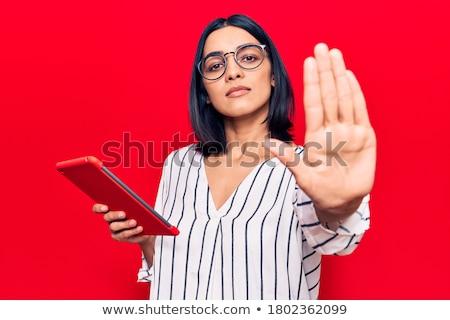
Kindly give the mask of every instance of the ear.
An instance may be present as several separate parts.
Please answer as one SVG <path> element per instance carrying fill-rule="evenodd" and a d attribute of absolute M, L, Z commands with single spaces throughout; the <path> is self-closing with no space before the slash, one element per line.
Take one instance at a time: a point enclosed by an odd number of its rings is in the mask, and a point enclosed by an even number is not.
<path fill-rule="evenodd" d="M 275 80 L 273 75 L 272 74 L 271 82 L 271 86 L 274 87 L 275 87 Z"/>
<path fill-rule="evenodd" d="M 206 98 L 206 102 L 207 104 L 211 104 L 211 101 L 208 95 Z"/>

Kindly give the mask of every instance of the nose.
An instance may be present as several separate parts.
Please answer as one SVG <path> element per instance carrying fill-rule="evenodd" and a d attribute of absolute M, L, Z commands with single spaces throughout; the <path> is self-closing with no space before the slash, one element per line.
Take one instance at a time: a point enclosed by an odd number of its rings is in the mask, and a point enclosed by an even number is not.
<path fill-rule="evenodd" d="M 225 75 L 224 75 L 226 80 L 231 80 L 242 77 L 243 76 L 242 69 L 237 63 L 234 57 L 234 52 L 228 52 L 224 54 L 224 55 L 227 60 L 227 66 L 225 71 Z"/>

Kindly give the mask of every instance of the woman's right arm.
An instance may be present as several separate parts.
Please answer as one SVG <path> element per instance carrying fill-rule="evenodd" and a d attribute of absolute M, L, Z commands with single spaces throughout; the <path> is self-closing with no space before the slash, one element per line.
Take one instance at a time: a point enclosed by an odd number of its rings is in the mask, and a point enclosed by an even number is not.
<path fill-rule="evenodd" d="M 145 258 L 150 267 L 153 263 L 153 259 L 155 236 L 147 235 L 139 235 L 143 230 L 142 226 L 137 225 L 136 219 L 126 219 L 126 213 L 122 211 L 110 211 L 106 205 L 100 204 L 93 204 L 92 212 L 104 214 L 104 220 L 108 223 L 110 232 L 113 239 L 117 241 L 123 242 L 136 243 L 140 245 Z"/>

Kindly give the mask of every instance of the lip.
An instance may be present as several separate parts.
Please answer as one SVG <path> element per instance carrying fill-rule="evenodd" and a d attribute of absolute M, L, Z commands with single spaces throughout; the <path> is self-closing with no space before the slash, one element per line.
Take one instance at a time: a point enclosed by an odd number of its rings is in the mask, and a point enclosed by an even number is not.
<path fill-rule="evenodd" d="M 230 89 L 230 90 L 226 92 L 226 96 L 229 97 L 237 97 L 242 95 L 245 94 L 250 91 L 250 88 L 243 86 L 237 86 L 239 87 L 234 87 Z"/>

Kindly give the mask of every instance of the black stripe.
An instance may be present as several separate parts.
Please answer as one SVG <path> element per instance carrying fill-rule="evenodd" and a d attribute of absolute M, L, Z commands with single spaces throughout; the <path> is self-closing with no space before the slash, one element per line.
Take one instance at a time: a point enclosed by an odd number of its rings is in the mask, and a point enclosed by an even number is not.
<path fill-rule="evenodd" d="M 274 298 L 272 299 L 277 299 L 278 287 L 278 280 L 277 282 L 278 277 L 277 262 L 276 264 L 277 256 L 277 247 L 276 245 L 278 241 L 279 227 L 280 226 L 281 214 L 280 215 L 277 224 L 275 240 L 274 247 L 274 257 L 275 261 L 274 266 L 275 266 L 274 285 Z M 284 194 L 284 199 L 283 197 L 282 205 L 280 209 L 280 213 L 282 213 L 284 208 L 284 206 L 286 203 L 286 199 L 288 188 L 285 189 L 287 189 Z M 293 177 L 292 173 L 288 182 L 288 187 L 290 181 Z M 283 176 L 283 181 L 285 175 L 287 171 L 286 167 Z M 290 293 L 289 291 L 289 295 L 290 297 Z M 288 251 L 289 253 L 289 248 Z"/>
<path fill-rule="evenodd" d="M 321 264 L 319 261 L 319 264 L 314 268 L 309 271 L 310 272 L 305 273 L 305 276 L 307 276 L 314 272 L 318 270 Z"/>
<path fill-rule="evenodd" d="M 292 235 L 297 235 L 298 225 L 298 220 L 295 226 L 294 227 L 295 216 L 296 218 L 295 212 L 293 209 L 291 216 L 290 227 L 290 231 L 287 235 L 288 238 L 287 245 L 286 255 L 287 259 L 286 263 L 287 281 L 288 289 L 287 287 L 288 292 L 288 296 L 290 300 L 291 298 L 291 285 L 289 268 L 290 256 L 291 242 Z M 296 238 L 297 245 L 299 245 L 297 237 Z"/>
<path fill-rule="evenodd" d="M 184 162 L 185 164 L 185 159 L 189 152 L 192 148 L 192 146 L 189 146 L 186 151 L 183 155 L 183 158 L 179 166 L 178 174 L 176 178 L 176 181 L 174 193 L 176 195 L 180 181 L 181 174 L 181 170 L 183 167 Z M 175 158 L 180 152 L 180 151 L 185 149 L 181 149 L 174 152 L 170 166 L 169 187 L 172 185 L 172 169 L 176 167 Z M 163 258 L 163 251 L 162 249 L 164 241 L 173 241 L 173 248 L 175 248 L 176 241 L 177 237 L 173 237 L 169 238 L 165 237 L 161 237 L 161 243 L 160 266 Z M 173 280 L 174 260 L 175 250 L 172 251 L 171 279 Z M 172 214 L 176 201 L 176 196 L 175 196 L 172 203 L 172 207 L 170 211 L 169 218 L 173 215 Z M 158 290 L 158 298 L 161 286 L 161 273 L 159 273 Z M 170 298 L 172 298 L 173 286 L 173 281 L 170 282 Z M 177 227 L 179 227 L 180 222 L 183 217 L 183 213 L 180 218 L 176 224 Z M 169 196 L 167 196 L 166 205 L 169 198 Z M 171 193 L 167 192 L 167 195 Z"/>
<path fill-rule="evenodd" d="M 188 185 L 189 177 L 191 171 L 194 155 L 195 157 L 195 150 L 192 154 L 192 159 L 189 159 L 189 154 L 192 149 L 191 146 L 183 156 L 183 160 L 180 165 L 180 170 L 178 173 L 177 187 L 180 181 L 181 171 L 187 155 L 187 160 L 189 164 L 189 168 L 184 182 L 184 191 L 182 199 L 183 199 L 182 204 L 181 215 L 179 221 L 178 219 L 177 227 L 179 226 L 183 217 L 185 201 L 183 200 L 185 199 Z M 170 277 L 170 294 L 169 296 L 172 300 L 173 288 L 173 280 L 174 272 L 173 274 L 175 259 L 175 254 L 176 250 L 172 250 L 172 264 L 171 269 L 172 271 Z M 174 237 L 173 242 L 173 248 L 176 248 L 176 242 L 178 238 Z M 175 200 L 175 196 L 172 206 L 171 213 L 175 206 L 176 201 Z M 188 262 L 186 260 L 186 268 Z M 186 286 L 184 290 L 186 293 Z"/>
<path fill-rule="evenodd" d="M 322 223 L 319 221 L 316 222 L 308 224 L 303 224 L 301 225 L 302 229 L 304 227 L 312 227 L 320 225 Z"/>
<path fill-rule="evenodd" d="M 348 243 L 344 248 L 343 250 L 347 249 L 351 244 L 353 239 L 354 239 L 355 235 L 356 234 L 352 235 L 352 236 Z"/>
<path fill-rule="evenodd" d="M 255 185 L 255 181 L 262 167 L 262 165 L 260 165 L 250 186 L 250 188 L 246 195 L 245 199 L 238 214 L 232 220 L 232 239 L 234 239 L 234 223 L 236 219 L 240 216 L 243 211 L 246 204 L 249 196 L 254 185 Z M 233 289 L 232 292 L 233 292 L 232 297 L 234 300 L 234 261 L 232 264 L 232 276 L 231 274 L 232 280 Z M 232 241 L 232 256 L 234 256 L 234 241 Z M 247 285 L 246 294 L 247 300 L 248 298 L 248 287 Z M 248 280 L 248 271 L 246 271 L 246 276 Z M 231 205 L 230 208 L 231 210 Z M 246 251 L 247 253 L 247 248 Z M 246 268 L 247 270 L 247 265 Z"/>
<path fill-rule="evenodd" d="M 203 231 L 199 261 L 198 269 L 197 274 L 197 284 L 196 297 L 197 301 L 199 299 L 200 279 L 201 279 L 200 274 L 201 267 L 203 258 L 205 241 L 206 239 L 206 234 L 210 220 L 209 211 L 209 187 L 206 182 L 207 188 L 206 209 L 208 217 L 208 218 Z M 194 207 L 195 207 L 197 203 L 195 200 Z M 201 166 L 202 168 L 203 162 L 201 162 L 200 168 Z M 203 157 L 202 155 L 202 160 L 200 160 L 203 161 Z M 200 174 L 200 169 L 199 172 Z"/>
<path fill-rule="evenodd" d="M 211 253 L 210 269 L 208 277 L 208 281 L 206 293 L 204 299 L 207 299 L 209 291 L 210 284 L 213 277 L 211 276 L 213 267 L 213 261 L 214 261 L 216 245 L 219 232 L 220 227 L 221 229 L 221 224 L 220 222 L 216 232 L 216 236 L 214 238 L 214 242 L 212 254 Z"/>
<path fill-rule="evenodd" d="M 307 255 L 303 256 L 302 260 L 305 260 L 310 257 L 314 255 L 315 253 L 316 255 L 316 251 L 315 250 L 313 251 Z"/>
<path fill-rule="evenodd" d="M 313 245 L 313 249 L 316 249 L 324 245 L 335 238 L 340 234 L 337 233 L 335 234 L 334 235 L 323 242 L 318 244 L 314 246 Z"/>
<path fill-rule="evenodd" d="M 197 276 L 197 286 L 196 299 L 199 299 L 199 295 L 200 279 L 200 271 L 202 263 L 204 250 L 204 246 L 206 238 L 206 232 L 208 228 L 208 225 L 210 221 L 210 219 L 208 219 L 205 225 L 205 227 L 203 231 L 202 242 L 200 253 L 200 257 L 199 262 Z M 206 300 L 206 297 L 205 298 Z"/>
<path fill-rule="evenodd" d="M 181 150 L 176 150 L 171 157 L 171 159 L 168 170 L 169 170 L 168 188 L 167 192 L 163 192 L 163 195 L 167 197 L 166 198 L 163 204 L 163 210 L 162 210 L 165 214 L 166 210 L 165 209 L 168 201 L 170 192 L 169 192 L 172 185 L 171 180 L 172 182 L 172 170 L 175 157 L 180 151 Z M 162 250 L 165 237 L 161 237 L 160 246 L 160 251 L 159 264 L 154 264 L 154 276 L 155 278 L 157 274 L 158 275 L 157 288 L 156 287 L 157 292 L 156 297 L 157 295 L 157 299 L 159 299 L 161 284 L 161 272 L 157 271 L 157 267 L 161 265 L 162 263 L 163 250 Z M 165 218 L 169 219 L 172 211 L 171 210 L 170 213 L 168 217 Z M 152 285 L 152 290 L 155 290 L 154 285 Z M 166 177 L 164 176 L 161 178 L 163 179 Z"/>
<path fill-rule="evenodd" d="M 187 277 L 188 271 L 190 246 L 191 242 L 191 237 L 193 229 L 194 226 L 197 219 L 197 210 L 195 209 L 195 205 L 197 201 L 197 192 L 201 166 L 199 166 L 197 172 L 197 177 L 195 186 L 194 191 L 193 208 L 194 218 L 192 221 L 187 242 L 186 259 L 185 277 L 184 280 L 184 288 L 183 299 L 185 300 L 186 299 Z M 185 193 L 183 196 L 183 204 L 185 197 L 186 191 L 185 189 Z"/>
<path fill-rule="evenodd" d="M 249 223 L 250 221 L 256 214 L 261 205 L 262 201 L 267 189 L 269 182 L 274 171 L 274 167 L 272 167 L 270 173 L 268 177 L 258 204 L 255 211 L 254 212 L 251 217 L 247 220 L 246 225 L 246 234 L 245 232 L 246 245 L 248 242 L 248 231 L 247 233 Z M 262 232 L 265 220 L 267 213 L 263 219 L 260 231 L 261 235 L 260 240 L 261 238 L 260 245 L 260 251 L 261 255 L 260 260 L 260 279 L 261 283 L 260 288 L 261 288 L 260 292 L 261 296 L 260 299 L 263 299 L 263 284 L 262 267 L 263 253 L 262 238 L 263 240 Z M 248 278 L 248 251 L 246 247 L 246 270 L 247 280 Z M 274 201 L 268 212 L 273 208 L 276 202 L 276 197 L 274 197 Z M 247 289 L 247 300 L 248 298 L 248 287 Z M 277 194 L 278 197 L 279 192 L 279 188 Z"/>
<path fill-rule="evenodd" d="M 342 225 L 341 224 L 338 228 L 342 229 L 343 230 L 348 233 L 351 233 L 351 231 Z"/>
<path fill-rule="evenodd" d="M 303 260 L 300 264 L 299 282 L 299 284 L 297 292 L 297 300 L 300 299 L 302 284 L 303 267 Z"/>
<path fill-rule="evenodd" d="M 310 288 L 308 288 L 309 292 L 313 290 L 318 286 L 320 282 L 320 277 L 319 279 L 315 285 Z"/>
<path fill-rule="evenodd" d="M 297 203 L 297 206 L 301 207 L 300 206 L 308 205 L 312 203 L 312 201 L 304 201 L 306 202 Z"/>

